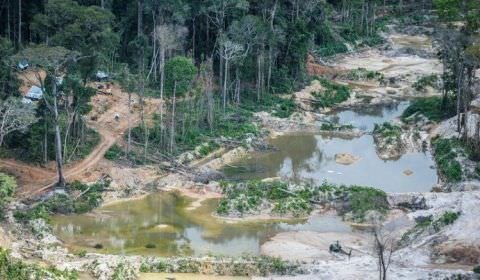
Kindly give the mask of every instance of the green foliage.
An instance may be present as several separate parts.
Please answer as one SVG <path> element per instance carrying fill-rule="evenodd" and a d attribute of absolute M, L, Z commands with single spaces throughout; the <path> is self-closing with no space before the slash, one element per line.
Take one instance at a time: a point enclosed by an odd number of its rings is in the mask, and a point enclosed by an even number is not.
<path fill-rule="evenodd" d="M 364 68 L 357 68 L 359 69 L 354 69 L 349 71 L 344 74 L 341 74 L 341 78 L 343 79 L 355 81 L 364 80 L 380 80 L 380 81 L 384 79 L 384 75 L 382 73 L 375 71 L 368 70 Z"/>
<path fill-rule="evenodd" d="M 476 274 L 480 274 L 480 265 L 478 265 L 473 268 L 473 272 Z"/>
<path fill-rule="evenodd" d="M 425 91 L 427 87 L 435 87 L 438 81 L 438 76 L 434 74 L 430 75 L 426 75 L 419 78 L 412 86 L 412 87 L 418 91 Z"/>
<path fill-rule="evenodd" d="M 168 95 L 173 95 L 175 84 L 176 86 L 176 95 L 179 96 L 183 95 L 192 87 L 192 83 L 194 78 L 197 73 L 197 70 L 191 59 L 184 57 L 180 56 L 176 56 L 167 61 L 165 65 L 165 90 Z"/>
<path fill-rule="evenodd" d="M 404 233 L 401 239 L 401 244 L 407 245 L 411 241 L 415 239 L 423 233 L 427 231 L 431 231 L 432 229 L 436 232 L 439 232 L 443 228 L 448 225 L 453 224 L 459 217 L 461 213 L 458 212 L 446 211 L 437 219 L 433 221 L 431 216 L 426 217 L 420 221 L 416 223 L 415 227 L 411 229 Z"/>
<path fill-rule="evenodd" d="M 381 213 L 385 213 L 389 209 L 389 205 L 387 199 L 386 193 L 384 191 L 369 187 L 352 186 L 348 189 L 349 195 L 349 199 L 351 210 L 355 218 L 359 220 L 363 220 L 364 215 L 371 210 L 379 211 Z"/>
<path fill-rule="evenodd" d="M 348 50 L 347 46 L 343 43 L 329 43 L 327 44 L 323 44 L 319 47 L 317 48 L 316 53 L 318 56 L 323 57 L 328 57 L 333 56 L 337 54 L 344 53 L 346 53 Z"/>
<path fill-rule="evenodd" d="M 210 142 L 203 144 L 200 147 L 199 145 L 198 151 L 201 156 L 204 157 L 211 153 L 213 151 L 219 148 L 220 146 L 220 145 L 213 141 L 210 141 Z"/>
<path fill-rule="evenodd" d="M 313 209 L 309 202 L 313 200 L 321 202 L 343 201 L 342 205 L 346 205 L 346 209 L 342 209 L 343 213 L 351 212 L 356 220 L 362 220 L 367 211 L 374 210 L 384 214 L 389 208 L 389 206 L 385 192 L 374 188 L 358 186 L 350 186 L 350 187 L 325 184 L 318 186 L 311 186 L 305 185 L 291 186 L 287 183 L 280 181 L 264 181 L 253 180 L 240 183 L 223 183 L 222 186 L 224 196 L 220 201 L 216 211 L 220 215 L 234 215 L 255 214 L 269 205 L 273 206 L 272 213 L 280 215 L 303 216 L 310 213 Z"/>
<path fill-rule="evenodd" d="M 325 91 L 321 93 L 313 93 L 313 96 L 316 98 L 317 106 L 324 108 L 332 107 L 340 103 L 345 101 L 349 98 L 351 93 L 349 87 L 344 85 L 337 84 L 325 79 L 321 79 L 320 81 L 322 85 L 325 89 Z"/>
<path fill-rule="evenodd" d="M 224 196 L 220 201 L 216 212 L 221 215 L 229 215 L 233 213 L 238 215 L 251 214 L 258 212 L 263 204 L 266 202 L 274 204 L 274 212 L 281 215 L 287 215 L 289 214 L 297 216 L 307 214 L 312 210 L 307 201 L 299 196 L 300 193 L 295 194 L 296 198 L 289 200 L 289 194 L 284 191 L 288 191 L 288 184 L 278 181 L 266 182 L 255 180 L 251 180 L 243 183 L 233 184 L 224 183 L 222 186 Z"/>
<path fill-rule="evenodd" d="M 13 54 L 14 51 L 12 43 L 9 39 L 0 36 L 0 99 L 4 99 L 10 96 L 19 96 L 18 90 L 20 83 L 16 74 L 15 76 L 14 70 L 7 59 L 9 57 Z M 19 61 L 15 62 L 18 63 Z"/>
<path fill-rule="evenodd" d="M 25 223 L 32 220 L 39 219 L 50 220 L 50 215 L 55 214 L 69 214 L 73 213 L 80 214 L 88 212 L 99 206 L 102 201 L 102 192 L 107 188 L 110 183 L 109 181 L 100 181 L 89 185 L 76 181 L 68 185 L 66 194 L 56 194 L 50 197 L 46 200 L 37 204 L 25 211 L 18 211 L 13 214 L 17 221 Z"/>
<path fill-rule="evenodd" d="M 156 248 L 156 245 L 152 243 L 149 243 L 145 245 L 145 248 L 149 249 L 153 249 Z"/>
<path fill-rule="evenodd" d="M 115 144 L 111 146 L 107 152 L 105 153 L 104 157 L 109 160 L 114 161 L 118 160 L 119 159 L 123 156 L 124 153 L 122 149 L 115 143 Z"/>
<path fill-rule="evenodd" d="M 279 275 L 285 275 L 303 272 L 298 265 L 278 258 L 265 256 L 257 256 L 246 255 L 236 258 L 228 258 L 216 256 L 212 256 L 206 259 L 190 258 L 156 259 L 155 261 L 144 260 L 140 267 L 140 272 L 145 273 L 160 273 L 164 272 L 169 273 L 210 273 L 214 270 L 217 275 L 240 276 L 258 276 Z"/>
<path fill-rule="evenodd" d="M 60 280 L 73 280 L 78 279 L 78 274 L 74 271 L 61 271 L 53 267 L 46 268 L 35 264 L 28 264 L 24 262 L 14 259 L 10 256 L 9 251 L 0 248 L 0 279 L 31 280 L 41 280 L 45 279 Z"/>
<path fill-rule="evenodd" d="M 375 124 L 374 128 L 373 133 L 375 136 L 379 136 L 384 139 L 385 139 L 386 143 L 391 144 L 396 143 L 400 143 L 401 139 L 402 132 L 402 128 L 400 126 L 386 122 L 385 123 L 378 125 L 380 124 Z"/>
<path fill-rule="evenodd" d="M 119 42 L 119 35 L 113 31 L 114 17 L 107 9 L 102 9 L 96 6 L 83 6 L 72 0 L 52 0 L 45 3 L 45 12 L 36 14 L 33 18 L 31 27 L 34 35 L 44 41 L 48 38 L 49 45 L 56 46 L 62 46 L 71 50 L 77 51 L 88 57 L 79 62 L 78 66 L 82 79 L 91 78 L 95 70 L 97 70 L 99 64 L 107 64 L 109 53 L 116 48 Z"/>
<path fill-rule="evenodd" d="M 456 150 L 459 149 L 459 145 L 458 140 L 452 139 L 446 139 L 438 138 L 432 142 L 434 150 L 434 156 L 440 172 L 449 182 L 457 182 L 461 180 L 463 175 L 463 171 L 461 166 L 457 159 L 457 154 Z"/>
<path fill-rule="evenodd" d="M 252 112 L 258 112 L 265 111 L 269 112 L 274 116 L 281 118 L 287 118 L 296 111 L 297 107 L 293 98 L 289 97 L 285 98 L 276 94 L 270 94 L 262 96 L 260 100 L 256 99 L 252 92 L 246 92 L 240 105 L 242 109 Z"/>
<path fill-rule="evenodd" d="M 3 209 L 6 205 L 9 201 L 10 202 L 14 195 L 17 184 L 15 178 L 12 177 L 4 173 L 0 172 L 0 220 L 4 219 L 4 214 Z"/>
<path fill-rule="evenodd" d="M 326 123 L 322 123 L 321 128 L 322 131 L 340 131 L 353 130 L 354 128 L 354 126 L 350 124 L 346 125 L 334 123 L 328 122 L 324 122 Z"/>
<path fill-rule="evenodd" d="M 460 214 L 459 212 L 454 212 L 448 211 L 444 213 L 439 218 L 432 223 L 433 227 L 437 232 L 439 231 L 444 227 L 452 224 L 459 218 Z"/>
<path fill-rule="evenodd" d="M 311 212 L 313 210 L 311 205 L 309 201 L 303 198 L 299 197 L 289 197 L 278 200 L 278 202 L 274 203 L 274 207 L 272 210 L 273 213 L 281 215 L 286 215 L 290 214 L 296 217 L 304 215 Z"/>
<path fill-rule="evenodd" d="M 407 121 L 412 116 L 416 114 L 421 114 L 433 121 L 438 122 L 449 118 L 455 115 L 455 109 L 452 103 L 448 102 L 445 109 L 442 100 L 440 97 L 429 97 L 427 98 L 420 98 L 413 101 L 410 105 L 403 113 L 401 117 L 402 121 Z"/>

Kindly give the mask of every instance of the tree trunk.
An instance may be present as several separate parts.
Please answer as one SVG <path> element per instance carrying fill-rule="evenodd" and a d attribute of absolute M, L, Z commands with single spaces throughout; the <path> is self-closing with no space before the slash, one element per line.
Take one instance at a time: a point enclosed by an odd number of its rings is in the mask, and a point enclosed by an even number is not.
<path fill-rule="evenodd" d="M 228 59 L 225 59 L 224 72 L 223 79 L 224 77 L 223 90 L 223 111 L 225 114 L 226 110 L 227 94 L 228 72 L 228 63 L 229 63 Z"/>
<path fill-rule="evenodd" d="M 19 14 L 18 27 L 18 46 L 21 47 L 22 41 L 22 0 L 18 0 L 18 10 Z"/>
<path fill-rule="evenodd" d="M 47 164 L 48 162 L 48 123 L 49 122 L 45 121 L 44 134 L 44 148 L 43 146 L 44 152 L 44 163 Z"/>
<path fill-rule="evenodd" d="M 53 84 L 53 99 L 54 105 L 53 110 L 54 108 L 55 140 L 55 151 L 57 164 L 58 178 L 57 187 L 62 188 L 64 188 L 66 185 L 65 179 L 63 173 L 63 167 L 62 148 L 60 130 L 59 121 L 58 104 L 57 87 L 55 81 Z"/>
<path fill-rule="evenodd" d="M 138 0 L 138 4 L 137 25 L 137 36 L 139 36 L 143 34 L 143 0 Z"/>
<path fill-rule="evenodd" d="M 128 126 L 127 151 L 127 158 L 129 157 L 131 146 L 131 94 L 132 93 L 128 92 Z"/>
<path fill-rule="evenodd" d="M 176 97 L 176 93 L 177 81 L 174 81 L 173 99 L 172 110 L 171 130 L 170 139 L 170 153 L 173 154 L 175 138 L 175 115 Z"/>

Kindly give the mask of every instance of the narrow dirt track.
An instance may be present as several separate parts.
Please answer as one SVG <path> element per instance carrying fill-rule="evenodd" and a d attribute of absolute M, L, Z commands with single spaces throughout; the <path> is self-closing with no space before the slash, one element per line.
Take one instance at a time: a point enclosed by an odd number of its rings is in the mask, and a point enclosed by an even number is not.
<path fill-rule="evenodd" d="M 80 179 L 83 174 L 94 167 L 103 159 L 105 154 L 114 143 L 122 138 L 124 131 L 128 129 L 128 94 L 124 92 L 116 85 L 112 87 L 112 96 L 101 95 L 97 95 L 92 98 L 92 104 L 94 108 L 88 116 L 88 126 L 96 130 L 100 135 L 100 141 L 87 157 L 81 160 L 65 166 L 64 175 L 67 180 Z M 57 174 L 56 170 L 31 165 L 11 159 L 0 159 L 0 168 L 12 173 L 16 176 L 19 182 L 19 187 L 17 193 L 17 197 L 22 198 L 26 198 L 34 196 L 43 192 L 53 187 L 57 180 Z M 147 116 L 159 108 L 161 101 L 154 99 L 147 99 L 145 107 L 145 116 Z M 141 121 L 140 114 L 140 109 L 135 106 L 132 109 L 131 122 L 132 128 Z M 139 99 L 136 94 L 132 94 L 132 99 L 136 105 Z M 116 113 L 120 116 L 119 120 L 115 120 Z"/>

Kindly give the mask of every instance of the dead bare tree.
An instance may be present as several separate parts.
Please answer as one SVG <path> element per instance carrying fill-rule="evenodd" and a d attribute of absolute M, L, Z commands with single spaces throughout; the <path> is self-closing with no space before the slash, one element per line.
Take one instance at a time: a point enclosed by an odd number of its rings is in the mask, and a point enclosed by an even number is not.
<path fill-rule="evenodd" d="M 379 275 L 379 280 L 386 280 L 389 268 L 392 263 L 392 256 L 397 247 L 398 242 L 394 235 L 396 229 L 391 226 L 387 226 L 383 224 L 383 219 L 379 217 L 376 217 L 371 221 L 373 225 L 372 232 L 374 241 L 373 246 L 373 255 L 377 260 L 378 269 Z"/>
<path fill-rule="evenodd" d="M 163 118 L 165 78 L 165 70 L 166 54 L 168 51 L 177 49 L 183 46 L 183 43 L 188 33 L 188 29 L 182 26 L 178 25 L 165 24 L 156 26 L 153 34 L 156 47 L 155 46 L 150 70 L 147 76 L 148 80 L 153 70 L 156 74 L 156 69 L 159 68 L 160 78 L 160 97 L 161 101 L 160 108 L 160 123 L 161 135 L 163 135 Z"/>
<path fill-rule="evenodd" d="M 0 146 L 2 146 L 4 141 L 5 136 L 15 131 L 21 131 L 27 128 L 37 120 L 35 116 L 35 109 L 34 105 L 30 104 L 25 104 L 18 98 L 11 97 L 7 99 L 0 101 Z"/>
<path fill-rule="evenodd" d="M 241 45 L 230 40 L 226 39 L 222 44 L 223 48 L 222 47 L 223 52 L 220 54 L 224 61 L 224 68 L 222 93 L 223 101 L 223 111 L 225 112 L 226 108 L 227 98 L 227 94 L 229 75 L 229 67 L 231 62 L 235 60 L 245 56 L 248 52 L 248 48 L 246 49 Z"/>

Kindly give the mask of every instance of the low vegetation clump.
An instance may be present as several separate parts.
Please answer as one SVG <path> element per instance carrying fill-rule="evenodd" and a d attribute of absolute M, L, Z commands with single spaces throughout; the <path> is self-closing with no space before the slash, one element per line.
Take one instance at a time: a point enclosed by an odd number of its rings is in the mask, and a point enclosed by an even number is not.
<path fill-rule="evenodd" d="M 14 195 L 17 184 L 15 178 L 4 173 L 0 173 L 0 219 L 1 221 L 4 217 L 5 213 L 4 214 L 4 209 L 9 202 L 10 202 Z"/>
<path fill-rule="evenodd" d="M 455 115 L 455 110 L 454 103 L 449 101 L 444 104 L 441 97 L 430 97 L 426 98 L 420 98 L 413 101 L 410 105 L 403 113 L 401 117 L 402 121 L 407 122 L 411 117 L 415 115 L 420 114 L 432 121 L 437 122 L 447 119 Z"/>
<path fill-rule="evenodd" d="M 280 275 L 287 275 L 303 273 L 298 264 L 293 263 L 272 257 L 264 256 L 254 256 L 246 255 L 238 258 L 213 257 L 201 258 L 188 258 L 154 259 L 144 260 L 140 268 L 140 272 L 145 273 L 192 273 L 211 274 L 233 276 L 257 276 Z"/>
<path fill-rule="evenodd" d="M 457 212 L 448 211 L 443 213 L 440 217 L 435 220 L 433 220 L 432 216 L 423 217 L 417 221 L 415 227 L 411 229 L 404 233 L 401 239 L 400 244 L 407 244 L 417 238 L 425 232 L 435 233 L 440 231 L 446 226 L 453 224 L 459 217 L 461 213 Z"/>
<path fill-rule="evenodd" d="M 340 77 L 347 80 L 357 81 L 366 80 L 374 80 L 383 81 L 385 76 L 381 73 L 376 71 L 368 70 L 364 68 L 357 68 L 359 69 L 354 69 L 347 72 Z"/>
<path fill-rule="evenodd" d="M 225 216 L 232 216 L 255 215 L 262 211 L 266 211 L 274 215 L 299 217 L 309 214 L 313 209 L 313 205 L 318 204 L 334 204 L 339 205 L 338 211 L 341 214 L 351 213 L 354 219 L 360 221 L 364 219 L 366 213 L 373 210 L 384 214 L 389 208 L 385 192 L 370 187 L 354 186 L 338 186 L 325 183 L 319 186 L 299 185 L 293 185 L 280 181 L 260 181 L 254 180 L 240 183 L 224 183 L 222 185 L 224 196 L 220 201 L 217 210 L 217 214 Z"/>
<path fill-rule="evenodd" d="M 325 91 L 320 93 L 312 93 L 316 100 L 316 104 L 318 107 L 325 108 L 331 107 L 345 101 L 350 97 L 351 91 L 349 87 L 344 85 L 337 84 L 328 80 L 324 79 L 320 79 L 320 83 L 325 89 Z"/>
<path fill-rule="evenodd" d="M 290 97 L 283 97 L 277 94 L 269 94 L 262 97 L 261 100 L 257 100 L 255 96 L 250 92 L 242 101 L 239 108 L 252 112 L 259 112 L 263 111 L 270 112 L 274 116 L 281 118 L 288 118 L 291 114 L 295 112 L 297 108 L 295 101 Z"/>
<path fill-rule="evenodd" d="M 105 154 L 104 157 L 109 160 L 114 161 L 118 160 L 124 155 L 124 151 L 122 150 L 120 146 L 119 147 L 116 143 L 110 147 Z"/>
<path fill-rule="evenodd" d="M 210 141 L 208 142 L 203 144 L 197 147 L 197 151 L 201 157 L 205 157 L 206 156 L 220 147 L 220 145 L 214 141 Z"/>
<path fill-rule="evenodd" d="M 385 123 L 378 125 L 380 124 L 375 124 L 374 131 L 373 129 L 374 136 L 380 137 L 385 140 L 387 144 L 394 144 L 400 141 L 401 141 L 402 129 L 400 126 L 386 122 Z"/>
<path fill-rule="evenodd" d="M 329 122 L 326 122 L 321 124 L 321 128 L 319 128 L 323 131 L 346 131 L 353 130 L 354 128 L 354 126 L 350 124 L 344 125 L 346 124 L 341 124 Z"/>
<path fill-rule="evenodd" d="M 415 90 L 420 91 L 425 91 L 427 87 L 436 87 L 436 86 L 438 82 L 438 76 L 434 74 L 430 75 L 426 75 L 419 78 L 412 86 Z"/>
<path fill-rule="evenodd" d="M 444 213 L 439 218 L 432 223 L 433 227 L 437 233 L 439 231 L 445 226 L 453 224 L 459 217 L 460 216 L 460 212 L 456 212 L 448 211 Z"/>
<path fill-rule="evenodd" d="M 66 193 L 58 193 L 39 203 L 27 210 L 17 211 L 13 214 L 17 220 L 25 223 L 32 220 L 42 219 L 49 221 L 51 214 L 69 214 L 73 213 L 80 214 L 88 212 L 99 206 L 102 201 L 102 193 L 108 186 L 110 182 L 108 181 L 102 181 L 92 184 L 84 184 L 78 181 L 75 181 L 67 187 Z"/>
<path fill-rule="evenodd" d="M 448 182 L 457 182 L 461 180 L 464 173 L 462 167 L 457 158 L 458 156 L 458 152 L 461 147 L 458 140 L 454 139 L 448 139 L 436 138 L 432 143 L 434 150 L 434 157 L 440 172 L 445 178 Z"/>
<path fill-rule="evenodd" d="M 18 280 L 37 279 L 67 280 L 73 280 L 78 279 L 78 274 L 74 271 L 61 271 L 53 267 L 44 267 L 37 265 L 23 262 L 19 260 L 15 260 L 10 256 L 9 251 L 5 250 L 0 247 L 0 279 L 14 279 Z"/>
<path fill-rule="evenodd" d="M 366 213 L 370 211 L 377 211 L 381 213 L 381 214 L 385 214 L 389 207 L 386 194 L 384 191 L 377 189 L 369 187 L 355 186 L 341 188 L 341 192 L 342 191 L 347 193 L 347 204 L 346 210 L 352 213 L 354 220 L 360 221 L 364 221 Z"/>
<path fill-rule="evenodd" d="M 250 135 L 258 135 L 258 130 L 257 126 L 253 124 L 253 112 L 236 106 L 228 106 L 225 112 L 219 107 L 215 106 L 210 115 L 204 110 L 202 112 L 192 108 L 204 108 L 204 104 L 193 105 L 190 103 L 201 103 L 200 100 L 188 100 L 190 101 L 180 102 L 176 105 L 176 110 L 186 112 L 190 110 L 192 112 L 180 115 L 175 118 L 175 136 L 172 141 L 170 131 L 161 123 L 166 121 L 164 116 L 163 121 L 160 115 L 154 115 L 149 129 L 148 138 L 148 146 L 151 153 L 170 151 L 174 156 L 186 151 L 191 151 L 200 145 L 213 139 L 222 137 L 233 140 L 237 142 L 241 142 Z M 146 138 L 145 131 L 142 125 L 132 129 L 132 138 L 134 142 L 144 144 Z M 200 119 L 203 114 L 204 118 Z M 205 122 L 205 119 L 209 120 Z"/>

